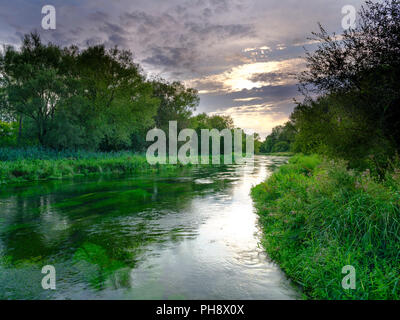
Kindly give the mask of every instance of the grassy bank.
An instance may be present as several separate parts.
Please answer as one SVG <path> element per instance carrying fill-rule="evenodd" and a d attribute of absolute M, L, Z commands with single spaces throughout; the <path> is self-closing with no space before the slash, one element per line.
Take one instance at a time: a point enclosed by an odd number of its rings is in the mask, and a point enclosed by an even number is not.
<path fill-rule="evenodd" d="M 313 299 L 400 299 L 400 170 L 396 169 L 386 174 L 384 181 L 378 181 L 372 177 L 368 171 L 360 173 L 346 169 L 345 163 L 340 162 L 326 161 L 317 156 L 297 156 L 290 159 L 289 164 L 283 166 L 265 182 L 253 188 L 252 194 L 265 234 L 263 243 L 271 258 L 277 261 L 290 278 L 303 286 L 305 297 Z M 342 274 L 342 268 L 347 265 L 355 266 L 356 273 L 356 290 L 343 289 L 342 280 L 346 274 Z"/>
<path fill-rule="evenodd" d="M 291 152 L 275 152 L 271 153 L 259 153 L 259 155 L 264 155 L 277 156 L 281 156 L 290 157 L 295 155 L 295 153 Z"/>
<path fill-rule="evenodd" d="M 148 163 L 145 156 L 126 152 L 110 153 L 90 152 L 80 151 L 76 152 L 68 151 L 59 152 L 48 150 L 44 150 L 33 148 L 27 149 L 0 149 L 0 184 L 5 184 L 17 182 L 69 178 L 79 176 L 85 176 L 99 174 L 128 174 L 142 172 L 147 172 L 165 170 L 175 170 L 180 166 L 166 165 L 161 166 L 157 165 L 153 166 Z"/>

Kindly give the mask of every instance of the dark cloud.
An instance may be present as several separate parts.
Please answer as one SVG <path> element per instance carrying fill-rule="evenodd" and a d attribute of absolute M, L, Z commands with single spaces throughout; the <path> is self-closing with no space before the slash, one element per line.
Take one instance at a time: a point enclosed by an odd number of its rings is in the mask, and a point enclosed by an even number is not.
<path fill-rule="evenodd" d="M 297 74 L 295 73 L 290 73 L 274 72 L 270 72 L 268 73 L 258 73 L 253 75 L 250 79 L 251 81 L 255 82 L 274 83 L 291 80 L 296 79 Z"/>
<path fill-rule="evenodd" d="M 225 25 L 202 23 L 186 22 L 185 26 L 190 34 L 197 35 L 200 39 L 205 40 L 207 37 L 214 36 L 216 40 L 222 40 L 233 37 L 249 36 L 253 36 L 253 27 L 250 25 L 233 24 Z"/>
<path fill-rule="evenodd" d="M 123 35 L 127 33 L 121 26 L 113 23 L 108 22 L 104 22 L 99 28 L 100 31 L 105 33 L 108 34 L 118 34 Z"/>
<path fill-rule="evenodd" d="M 157 47 L 152 49 L 152 55 L 149 57 L 143 60 L 143 62 L 149 64 L 157 66 L 168 67 L 190 68 L 192 62 L 195 57 L 193 51 L 187 48 L 165 47 Z"/>
<path fill-rule="evenodd" d="M 129 45 L 129 39 L 126 38 L 120 35 L 115 33 L 116 34 L 112 34 L 108 37 L 108 41 L 105 42 L 106 46 L 111 47 L 117 46 L 118 47 L 123 48 Z"/>
<path fill-rule="evenodd" d="M 160 15 L 155 15 L 149 14 L 143 11 L 138 10 L 128 13 L 124 13 L 121 17 L 121 22 L 126 26 L 133 26 L 151 29 L 158 29 L 162 27 L 167 23 L 173 22 L 172 23 L 177 25 L 177 21 L 170 15 L 165 13 Z"/>
<path fill-rule="evenodd" d="M 230 3 L 226 0 L 211 0 L 210 3 L 214 8 L 214 12 L 217 14 L 222 13 L 229 12 L 231 7 L 230 8 Z"/>
<path fill-rule="evenodd" d="M 89 17 L 89 18 L 94 20 L 97 21 L 106 21 L 110 18 L 108 14 L 104 12 L 100 11 L 96 11 L 96 12 L 90 14 Z"/>

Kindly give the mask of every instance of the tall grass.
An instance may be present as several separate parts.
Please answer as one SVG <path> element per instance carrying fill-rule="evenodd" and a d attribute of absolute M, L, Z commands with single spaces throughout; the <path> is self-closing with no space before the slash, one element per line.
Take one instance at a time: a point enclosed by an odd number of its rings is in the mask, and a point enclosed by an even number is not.
<path fill-rule="evenodd" d="M 253 188 L 252 194 L 265 234 L 263 244 L 272 258 L 277 261 L 290 278 L 303 286 L 305 297 L 313 299 L 400 299 L 400 171 L 395 169 L 387 173 L 384 180 L 378 181 L 367 171 L 361 173 L 347 169 L 346 163 L 324 160 L 318 156 L 295 156 L 275 173 L 265 182 Z M 355 266 L 356 273 L 356 290 L 342 288 L 342 268 L 347 265 Z"/>
<path fill-rule="evenodd" d="M 71 151 L 64 151 L 60 152 L 35 148 L 19 149 L 6 149 L 0 149 L 0 184 L 4 184 L 17 182 L 67 178 L 77 176 L 84 176 L 96 174 L 128 174 L 140 172 L 167 170 L 174 170 L 181 165 L 174 166 L 172 165 L 150 165 L 147 161 L 145 156 L 128 152 L 107 153 L 80 151 L 75 152 Z"/>
<path fill-rule="evenodd" d="M 65 150 L 59 151 L 51 149 L 47 149 L 39 147 L 26 147 L 22 148 L 0 148 L 0 161 L 6 161 L 29 160 L 49 160 L 72 159 L 108 159 L 121 157 L 125 156 L 129 156 L 134 153 L 126 151 L 114 152 L 93 152 L 82 150 L 72 151 L 74 150 Z"/>

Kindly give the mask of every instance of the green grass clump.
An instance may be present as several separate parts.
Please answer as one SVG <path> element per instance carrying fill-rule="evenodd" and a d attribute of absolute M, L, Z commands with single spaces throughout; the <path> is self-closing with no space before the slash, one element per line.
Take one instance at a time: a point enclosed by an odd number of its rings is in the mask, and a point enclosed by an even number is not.
<path fill-rule="evenodd" d="M 291 152 L 273 152 L 271 153 L 258 153 L 262 155 L 281 156 L 290 157 L 295 155 L 295 153 Z"/>
<path fill-rule="evenodd" d="M 107 159 L 118 158 L 132 155 L 133 153 L 128 151 L 110 152 L 98 152 L 82 150 L 59 150 L 48 149 L 40 147 L 30 146 L 31 147 L 16 148 L 0 147 L 0 161 L 7 161 L 30 160 L 51 160 L 74 159 L 82 160 L 87 159 Z"/>
<path fill-rule="evenodd" d="M 115 154 L 102 157 L 86 158 L 65 158 L 44 160 L 40 159 L 27 159 L 11 161 L 0 161 L 0 184 L 4 184 L 14 182 L 43 180 L 50 179 L 60 179 L 78 176 L 85 176 L 97 174 L 129 174 L 143 172 L 166 170 L 174 170 L 178 166 L 168 165 L 150 165 L 147 161 L 145 155 L 138 155 L 125 153 L 123 154 Z"/>
<path fill-rule="evenodd" d="M 400 170 L 395 169 L 387 173 L 385 179 L 379 181 L 372 176 L 368 170 L 362 173 L 348 170 L 345 162 L 325 160 L 318 156 L 306 156 L 298 155 L 290 159 L 289 164 L 283 166 L 265 182 L 253 188 L 252 194 L 265 234 L 263 243 L 271 258 L 277 261 L 290 278 L 302 285 L 305 298 L 318 299 L 400 299 Z M 342 288 L 342 280 L 346 274 L 342 274 L 342 268 L 347 265 L 355 266 L 356 273 L 356 290 Z"/>

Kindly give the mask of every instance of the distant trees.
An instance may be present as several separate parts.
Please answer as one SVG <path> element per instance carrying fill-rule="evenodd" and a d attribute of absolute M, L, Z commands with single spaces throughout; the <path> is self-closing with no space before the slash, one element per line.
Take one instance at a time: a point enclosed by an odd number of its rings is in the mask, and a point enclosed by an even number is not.
<path fill-rule="evenodd" d="M 260 148 L 260 152 L 263 153 L 286 152 L 291 150 L 291 145 L 294 141 L 296 132 L 294 127 L 291 122 L 287 122 L 286 124 L 273 128 L 272 133 L 266 137 L 265 141 L 261 144 Z"/>
<path fill-rule="evenodd" d="M 210 130 L 215 129 L 221 132 L 225 129 L 231 130 L 233 133 L 234 126 L 232 118 L 230 116 L 218 115 L 214 115 L 210 116 L 205 113 L 202 113 L 195 116 L 191 117 L 189 127 L 195 130 L 198 137 L 201 137 L 201 130 Z M 220 143 L 220 153 L 224 155 L 225 141 L 221 136 Z M 212 139 L 210 138 L 210 150 L 212 150 Z M 201 151 L 201 145 L 199 142 L 199 154 Z"/>
<path fill-rule="evenodd" d="M 224 129 L 234 129 L 234 125 L 233 120 L 230 116 L 220 115 L 214 115 L 210 116 L 205 113 L 204 113 L 197 115 L 190 118 L 190 127 L 196 130 L 200 135 L 200 130 L 203 129 L 216 129 L 220 131 Z"/>

